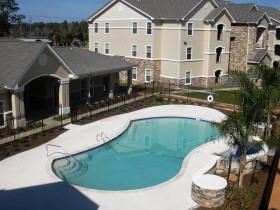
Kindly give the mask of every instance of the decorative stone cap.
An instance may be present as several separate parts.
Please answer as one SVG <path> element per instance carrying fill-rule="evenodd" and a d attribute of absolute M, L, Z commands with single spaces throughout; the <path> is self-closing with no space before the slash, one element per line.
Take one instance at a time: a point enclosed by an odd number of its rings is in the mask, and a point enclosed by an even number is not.
<path fill-rule="evenodd" d="M 192 180 L 194 184 L 201 188 L 211 190 L 221 190 L 227 187 L 227 181 L 223 178 L 219 176 L 208 174 L 204 174 L 206 175 L 201 175 L 193 176 Z"/>

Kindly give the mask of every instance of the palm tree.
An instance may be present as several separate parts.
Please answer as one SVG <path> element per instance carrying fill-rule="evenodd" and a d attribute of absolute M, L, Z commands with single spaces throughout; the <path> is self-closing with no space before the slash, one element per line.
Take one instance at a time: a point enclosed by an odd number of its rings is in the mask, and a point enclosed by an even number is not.
<path fill-rule="evenodd" d="M 240 163 L 240 167 L 239 187 L 242 187 L 244 173 L 244 169 L 246 162 L 247 150 L 256 143 L 252 141 L 250 137 L 254 134 L 255 128 L 255 123 L 259 120 L 260 116 L 259 115 L 261 107 L 261 94 L 260 90 L 248 77 L 246 73 L 239 71 L 231 71 L 230 73 L 233 78 L 237 81 L 240 87 L 240 99 L 241 103 L 240 106 L 240 110 L 231 114 L 224 120 L 218 123 L 214 122 L 212 123 L 219 131 L 223 136 L 227 137 L 227 140 L 230 147 L 241 149 Z"/>
<path fill-rule="evenodd" d="M 265 137 L 265 139 L 271 135 L 271 127 L 270 129 L 271 121 L 271 116 L 274 109 L 279 105 L 280 99 L 280 68 L 278 67 L 274 68 L 270 68 L 269 66 L 262 64 L 261 64 L 256 67 L 250 70 L 255 73 L 256 73 L 257 77 L 262 80 L 261 81 L 261 92 L 262 111 L 264 114 L 266 119 L 267 127 L 264 137 Z"/>

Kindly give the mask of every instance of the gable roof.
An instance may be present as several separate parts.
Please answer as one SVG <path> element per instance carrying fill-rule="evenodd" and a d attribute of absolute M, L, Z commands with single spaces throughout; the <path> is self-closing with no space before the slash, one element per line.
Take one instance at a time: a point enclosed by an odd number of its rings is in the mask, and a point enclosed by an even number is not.
<path fill-rule="evenodd" d="M 248 60 L 248 63 L 260 63 L 267 54 L 270 58 L 271 60 L 272 58 L 272 57 L 268 51 L 267 49 L 260 49 L 255 53 L 254 57 Z"/>
<path fill-rule="evenodd" d="M 29 43 L 17 41 L 12 41 L 8 40 L 1 40 L 0 43 L 0 85 L 1 88 L 5 87 L 12 88 L 14 87 L 17 81 L 24 71 L 26 71 L 33 62 L 34 58 L 46 47 L 46 43 Z"/>
<path fill-rule="evenodd" d="M 199 5 L 204 2 L 211 1 L 214 5 L 218 6 L 214 0 L 168 0 L 170 1 L 164 0 L 112 0 L 106 4 L 101 8 L 91 15 L 88 19 L 88 21 L 92 21 L 92 20 L 100 15 L 104 11 L 115 3 L 121 2 L 133 9 L 144 15 L 150 19 L 163 20 L 172 20 L 183 19 L 194 9 Z"/>
<path fill-rule="evenodd" d="M 205 17 L 204 21 L 214 22 L 216 19 L 217 17 L 218 19 L 219 15 L 223 13 L 227 15 L 231 21 L 231 22 L 235 23 L 236 21 L 234 19 L 225 7 L 217 7 L 219 8 L 215 8 Z"/>
<path fill-rule="evenodd" d="M 105 74 L 108 73 L 118 72 L 122 70 L 129 70 L 136 66 L 136 65 L 129 62 L 123 60 L 118 56 L 109 56 L 97 53 L 87 50 L 76 47 L 54 47 L 53 49 L 72 70 L 79 76 L 92 75 L 92 76 Z"/>

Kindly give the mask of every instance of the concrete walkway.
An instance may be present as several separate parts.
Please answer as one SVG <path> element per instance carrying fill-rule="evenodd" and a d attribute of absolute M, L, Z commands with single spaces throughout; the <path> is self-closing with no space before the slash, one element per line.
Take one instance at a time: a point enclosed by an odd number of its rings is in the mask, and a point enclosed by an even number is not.
<path fill-rule="evenodd" d="M 53 159 L 62 156 L 56 153 L 47 158 L 46 144 L 6 159 L 0 162 L 0 209 L 7 210 L 49 210 L 78 209 L 85 210 L 89 209 L 108 210 L 185 210 L 197 205 L 191 198 L 191 179 L 194 173 L 206 165 L 214 152 L 222 152 L 227 149 L 227 145 L 222 141 L 214 143 L 210 142 L 193 150 L 185 159 L 179 174 L 170 180 L 159 185 L 143 189 L 127 191 L 98 191 L 75 186 L 63 182 L 52 173 L 51 166 Z M 111 140 L 125 130 L 129 124 L 130 120 L 153 117 L 164 116 L 175 116 L 196 118 L 211 121 L 220 121 L 226 116 L 218 111 L 210 108 L 187 105 L 165 105 L 167 106 L 153 107 L 129 113 L 108 118 L 82 126 L 74 125 L 70 124 L 66 126 L 69 130 L 48 143 L 64 147 L 68 152 L 72 154 L 98 146 L 96 139 L 96 135 L 104 131 Z M 59 148 L 48 151 L 50 155 L 52 152 L 59 152 Z"/>

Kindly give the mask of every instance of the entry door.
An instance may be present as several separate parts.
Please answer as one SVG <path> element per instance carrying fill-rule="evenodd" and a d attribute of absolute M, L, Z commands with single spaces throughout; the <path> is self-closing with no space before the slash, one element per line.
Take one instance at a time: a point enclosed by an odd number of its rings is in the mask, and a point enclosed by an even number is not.
<path fill-rule="evenodd" d="M 2 101 L 0 101 L 0 126 L 3 126 L 4 124 L 4 102 Z"/>

